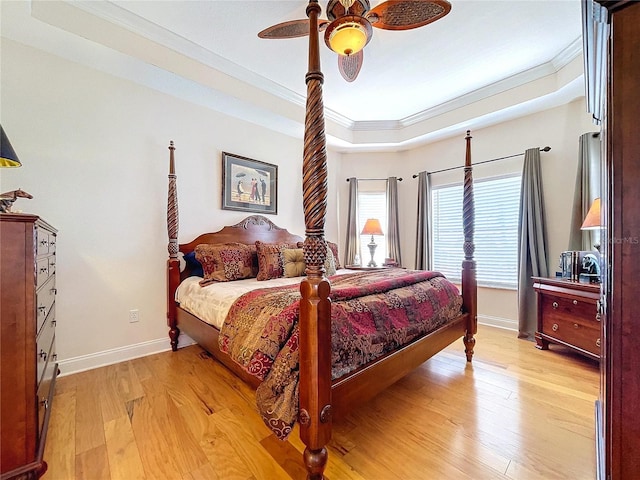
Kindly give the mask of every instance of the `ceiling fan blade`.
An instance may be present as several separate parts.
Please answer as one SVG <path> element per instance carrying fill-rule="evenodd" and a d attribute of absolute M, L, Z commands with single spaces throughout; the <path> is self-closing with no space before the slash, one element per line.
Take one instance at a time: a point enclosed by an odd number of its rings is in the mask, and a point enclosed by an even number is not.
<path fill-rule="evenodd" d="M 269 39 L 283 39 L 301 37 L 309 34 L 309 19 L 299 19 L 280 23 L 267 28 L 258 33 L 258 37 Z M 318 19 L 318 27 L 319 31 L 324 31 L 329 23 L 328 20 Z"/>
<path fill-rule="evenodd" d="M 363 54 L 364 50 L 361 50 L 355 54 L 347 56 L 342 55 L 338 55 L 338 64 L 339 70 L 343 78 L 348 82 L 353 82 L 357 77 L 359 73 L 363 63 Z"/>
<path fill-rule="evenodd" d="M 446 0 L 389 0 L 382 3 L 367 13 L 366 18 L 369 20 L 373 27 L 390 30 L 406 30 L 420 27 L 433 22 L 448 14 L 451 9 L 451 4 Z"/>

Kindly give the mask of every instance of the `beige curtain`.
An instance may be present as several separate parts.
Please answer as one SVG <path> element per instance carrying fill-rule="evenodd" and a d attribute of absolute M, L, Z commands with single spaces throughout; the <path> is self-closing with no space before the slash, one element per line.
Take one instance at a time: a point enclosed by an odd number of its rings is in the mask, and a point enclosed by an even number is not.
<path fill-rule="evenodd" d="M 530 148 L 525 153 L 522 177 L 519 223 L 518 268 L 518 311 L 519 337 L 533 340 L 537 325 L 537 316 L 536 297 L 531 276 L 548 277 L 545 223 L 543 205 L 542 179 L 540 165 L 540 153 L 539 148 Z"/>
<path fill-rule="evenodd" d="M 399 266 L 402 266 L 400 240 L 400 236 L 398 208 L 398 181 L 397 177 L 389 177 L 387 181 L 387 189 L 386 193 L 387 207 L 387 243 L 388 249 L 387 256 L 395 260 Z"/>
<path fill-rule="evenodd" d="M 358 180 L 354 177 L 350 177 L 349 182 L 348 211 L 346 237 L 345 248 L 345 265 L 354 265 L 356 256 L 361 258 L 359 250 L 358 212 Z"/>
<path fill-rule="evenodd" d="M 431 232 L 430 228 L 431 214 L 431 186 L 430 177 L 426 171 L 418 173 L 418 196 L 417 219 L 416 254 L 415 268 L 421 270 L 432 270 L 431 247 Z"/>
<path fill-rule="evenodd" d="M 578 166 L 575 187 L 568 250 L 593 250 L 595 245 L 600 243 L 600 230 L 581 230 L 580 228 L 594 200 L 600 197 L 601 188 L 600 147 L 599 133 L 588 132 L 579 137 L 579 147 Z"/>

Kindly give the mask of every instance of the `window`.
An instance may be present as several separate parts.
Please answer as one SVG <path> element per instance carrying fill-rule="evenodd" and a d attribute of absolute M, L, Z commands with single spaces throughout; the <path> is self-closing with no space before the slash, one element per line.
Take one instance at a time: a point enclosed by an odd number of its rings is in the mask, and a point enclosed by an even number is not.
<path fill-rule="evenodd" d="M 474 240 L 478 285 L 502 288 L 517 288 L 517 267 L 518 227 L 521 175 L 510 176 L 474 181 L 475 223 Z M 463 246 L 462 213 L 463 185 L 458 184 L 432 188 L 432 197 L 433 269 L 441 272 L 454 281 L 461 281 L 461 265 L 464 258 Z"/>
<path fill-rule="evenodd" d="M 368 218 L 375 218 L 379 220 L 383 232 L 386 232 L 386 182 L 382 182 L 382 187 L 378 186 L 375 191 L 360 191 L 360 186 L 358 193 L 358 231 L 361 232 Z M 374 256 L 374 260 L 377 265 L 383 265 L 385 258 L 387 249 L 385 236 L 374 236 L 374 240 L 377 245 Z M 369 263 L 371 257 L 368 245 L 371 240 L 371 235 L 360 235 L 360 256 L 361 264 L 365 266 Z M 367 185 L 368 188 L 376 188 L 372 185 Z"/>

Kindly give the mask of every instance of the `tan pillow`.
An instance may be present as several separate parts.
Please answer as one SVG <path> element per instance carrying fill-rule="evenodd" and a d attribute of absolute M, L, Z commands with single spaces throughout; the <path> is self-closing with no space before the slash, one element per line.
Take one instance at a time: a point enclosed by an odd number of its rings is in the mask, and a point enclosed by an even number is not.
<path fill-rule="evenodd" d="M 283 277 L 284 276 L 283 257 L 283 251 L 286 249 L 294 249 L 298 246 L 296 244 L 282 243 L 265 243 L 261 241 L 256 241 L 255 244 L 257 252 L 259 270 L 258 268 L 257 280 L 260 281 Z"/>
<path fill-rule="evenodd" d="M 339 257 L 338 247 L 337 243 L 331 242 L 327 242 L 327 244 L 328 248 L 332 251 L 335 263 L 335 265 L 336 269 L 340 269 L 342 268 L 340 264 Z"/>
<path fill-rule="evenodd" d="M 333 252 L 331 248 L 327 248 L 327 252 L 326 259 L 324 265 L 325 271 L 325 275 L 328 277 L 336 274 L 336 261 Z"/>
<path fill-rule="evenodd" d="M 294 249 L 285 249 L 283 252 L 283 259 L 284 277 L 295 277 L 304 276 L 306 267 L 304 260 L 303 252 L 302 248 L 298 248 Z"/>
<path fill-rule="evenodd" d="M 254 263 L 254 250 L 253 246 L 237 243 L 228 243 L 224 244 L 199 244 L 195 249 L 196 259 L 202 264 L 204 277 L 200 284 L 204 286 L 215 281 L 230 281 L 255 277 L 258 273 Z"/>

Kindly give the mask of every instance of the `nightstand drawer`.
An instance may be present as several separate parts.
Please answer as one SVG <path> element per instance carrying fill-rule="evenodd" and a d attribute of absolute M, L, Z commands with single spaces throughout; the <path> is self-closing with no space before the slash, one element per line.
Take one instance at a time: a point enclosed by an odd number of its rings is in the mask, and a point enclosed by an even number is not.
<path fill-rule="evenodd" d="M 597 311 L 596 303 L 586 300 L 543 294 L 541 297 L 540 306 L 546 320 L 547 317 L 563 321 L 572 321 L 593 328 L 597 328 L 598 323 L 596 319 Z"/>
<path fill-rule="evenodd" d="M 600 355 L 600 332 L 599 328 L 595 328 L 597 325 L 597 321 L 592 323 L 583 321 L 577 318 L 573 321 L 560 318 L 546 316 L 543 320 L 543 326 L 542 331 L 544 334 L 551 335 L 555 339 L 592 353 L 596 355 Z"/>

